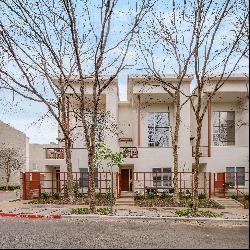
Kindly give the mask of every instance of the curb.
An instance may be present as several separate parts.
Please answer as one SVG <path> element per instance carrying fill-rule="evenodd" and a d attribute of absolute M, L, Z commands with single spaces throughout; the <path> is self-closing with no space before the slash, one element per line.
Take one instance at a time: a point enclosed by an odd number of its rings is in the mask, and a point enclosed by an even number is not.
<path fill-rule="evenodd" d="M 20 218 L 37 219 L 43 219 L 41 218 L 50 219 L 61 219 L 61 215 L 59 214 L 52 215 L 48 214 L 43 215 L 41 214 L 18 214 L 12 213 L 0 212 L 0 217 L 9 217 Z"/>
<path fill-rule="evenodd" d="M 73 219 L 87 219 L 108 220 L 117 219 L 142 220 L 140 219 L 146 220 L 165 221 L 169 220 L 180 221 L 202 221 L 221 222 L 237 222 L 250 224 L 248 219 L 231 219 L 215 218 L 211 218 L 191 217 L 193 218 L 187 217 L 157 217 L 137 216 L 119 216 L 115 215 L 111 216 L 107 215 L 62 215 L 62 219 L 66 218 L 68 219 L 72 218 Z"/>

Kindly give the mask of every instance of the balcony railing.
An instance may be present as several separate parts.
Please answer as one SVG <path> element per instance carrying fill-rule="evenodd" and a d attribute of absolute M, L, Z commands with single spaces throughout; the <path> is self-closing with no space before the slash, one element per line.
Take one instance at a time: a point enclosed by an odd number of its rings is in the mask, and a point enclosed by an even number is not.
<path fill-rule="evenodd" d="M 48 159 L 64 159 L 64 149 L 62 148 L 45 148 L 45 158 Z"/>
<path fill-rule="evenodd" d="M 209 153 L 208 146 L 200 146 L 199 149 L 200 157 L 208 157 L 209 155 Z M 192 146 L 192 157 L 195 157 L 195 146 Z"/>
<path fill-rule="evenodd" d="M 138 151 L 137 147 L 120 147 L 124 154 L 124 157 L 127 158 L 138 158 Z"/>

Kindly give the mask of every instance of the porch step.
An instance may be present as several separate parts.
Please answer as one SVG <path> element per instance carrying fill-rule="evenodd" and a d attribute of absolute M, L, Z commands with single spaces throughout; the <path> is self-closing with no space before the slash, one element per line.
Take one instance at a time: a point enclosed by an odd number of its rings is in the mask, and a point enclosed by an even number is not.
<path fill-rule="evenodd" d="M 221 198 L 217 199 L 215 199 L 217 202 L 226 208 L 240 208 L 244 206 L 239 202 L 233 199 L 227 198 L 229 199 L 225 198 L 223 199 Z"/>
<path fill-rule="evenodd" d="M 126 198 L 118 198 L 116 201 L 115 205 L 119 205 L 117 206 L 123 205 L 130 206 L 134 206 L 134 198 L 128 197 L 124 197 Z"/>
<path fill-rule="evenodd" d="M 123 198 L 129 198 L 134 197 L 134 193 L 129 191 L 121 191 L 120 197 Z"/>

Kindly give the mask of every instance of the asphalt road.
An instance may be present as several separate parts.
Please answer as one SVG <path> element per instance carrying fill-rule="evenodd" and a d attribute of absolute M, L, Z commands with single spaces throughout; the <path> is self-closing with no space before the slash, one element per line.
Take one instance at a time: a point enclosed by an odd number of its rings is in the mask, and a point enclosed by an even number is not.
<path fill-rule="evenodd" d="M 57 249 L 68 248 L 93 249 L 110 248 L 137 249 L 135 248 L 150 249 L 170 249 L 177 248 L 186 249 L 190 248 L 207 249 L 223 248 L 240 249 L 248 249 L 249 239 L 249 230 L 248 225 L 235 225 L 226 223 L 222 224 L 215 224 L 208 222 L 204 223 L 190 222 L 181 222 L 169 221 L 163 222 L 149 221 L 131 221 L 127 220 L 113 221 L 79 220 L 75 219 L 49 220 L 35 220 L 11 218 L 0 218 L 0 248 L 4 249 L 9 248 L 23 248 L 44 249 L 53 248 Z"/>

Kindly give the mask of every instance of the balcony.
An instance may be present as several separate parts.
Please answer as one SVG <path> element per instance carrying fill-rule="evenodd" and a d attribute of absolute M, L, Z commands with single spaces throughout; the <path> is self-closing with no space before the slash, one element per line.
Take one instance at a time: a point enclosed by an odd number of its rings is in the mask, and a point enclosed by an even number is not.
<path fill-rule="evenodd" d="M 45 159 L 64 159 L 64 148 L 45 148 Z"/>
<path fill-rule="evenodd" d="M 138 158 L 138 151 L 137 147 L 120 147 L 122 151 L 124 154 L 124 158 Z"/>
<path fill-rule="evenodd" d="M 200 157 L 209 157 L 209 150 L 208 146 L 201 146 L 200 145 L 199 150 Z M 195 146 L 192 146 L 192 157 L 195 157 Z"/>

